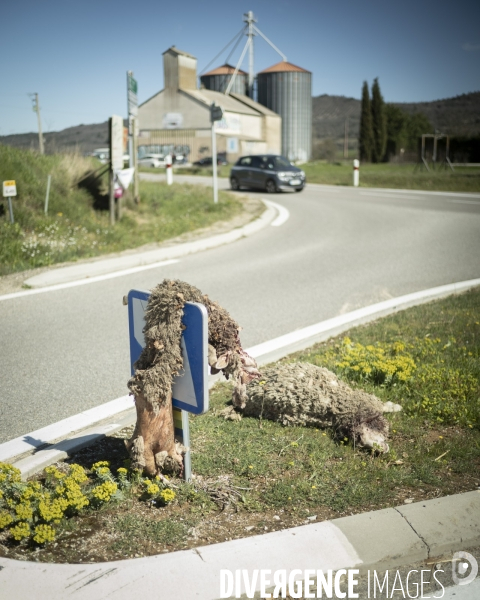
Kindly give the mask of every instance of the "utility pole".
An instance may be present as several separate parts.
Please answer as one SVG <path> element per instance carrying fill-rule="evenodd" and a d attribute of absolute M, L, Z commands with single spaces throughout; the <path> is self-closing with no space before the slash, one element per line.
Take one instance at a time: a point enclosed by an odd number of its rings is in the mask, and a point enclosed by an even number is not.
<path fill-rule="evenodd" d="M 210 107 L 211 132 L 212 156 L 213 187 L 214 197 L 214 203 L 218 203 L 218 191 L 217 168 L 217 160 L 216 139 L 215 122 L 223 119 L 223 111 L 222 107 L 218 106 L 213 102 Z"/>
<path fill-rule="evenodd" d="M 348 119 L 349 118 L 345 119 L 345 124 L 344 143 L 344 158 L 348 158 Z"/>
<path fill-rule="evenodd" d="M 254 41 L 253 39 L 255 35 L 254 28 L 255 19 L 252 11 L 248 11 L 250 12 L 244 14 L 244 22 L 246 22 L 248 26 L 248 31 L 247 33 L 249 49 L 249 65 L 248 82 L 249 96 L 253 101 L 254 83 Z"/>
<path fill-rule="evenodd" d="M 137 149 L 137 127 L 138 129 L 137 117 L 132 117 L 132 129 L 133 133 L 132 140 L 133 164 L 130 160 L 130 164 L 134 169 L 134 177 L 133 188 L 134 202 L 138 205 L 140 201 L 139 186 L 139 181 Z"/>
<path fill-rule="evenodd" d="M 30 95 L 33 96 L 33 111 L 37 113 L 38 128 L 39 144 L 39 148 L 40 154 L 44 155 L 44 144 L 42 130 L 40 112 L 39 102 L 38 97 L 38 92 Z"/>

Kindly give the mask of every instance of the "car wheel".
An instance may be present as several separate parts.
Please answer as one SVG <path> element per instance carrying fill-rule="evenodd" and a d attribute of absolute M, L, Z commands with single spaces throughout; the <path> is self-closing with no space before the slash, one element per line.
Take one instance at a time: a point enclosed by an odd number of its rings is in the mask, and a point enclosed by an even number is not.
<path fill-rule="evenodd" d="M 240 189 L 239 183 L 237 178 L 235 177 L 231 177 L 230 179 L 231 189 L 235 191 Z"/>
<path fill-rule="evenodd" d="M 276 193 L 277 191 L 277 187 L 275 183 L 272 179 L 268 179 L 266 183 L 266 188 L 267 193 L 271 194 L 272 193 Z"/>
<path fill-rule="evenodd" d="M 295 192 L 301 192 L 303 189 L 303 187 L 299 187 L 301 188 L 295 188 Z"/>

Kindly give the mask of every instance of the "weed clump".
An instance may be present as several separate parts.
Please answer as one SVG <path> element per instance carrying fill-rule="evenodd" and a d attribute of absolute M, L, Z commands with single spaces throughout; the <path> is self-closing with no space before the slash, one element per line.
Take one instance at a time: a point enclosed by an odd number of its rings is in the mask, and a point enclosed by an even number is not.
<path fill-rule="evenodd" d="M 119 468 L 116 476 L 111 472 L 108 461 L 100 461 L 91 466 L 89 475 L 79 464 L 71 464 L 65 472 L 54 466 L 47 467 L 44 471 L 44 479 L 25 482 L 21 481 L 21 472 L 10 464 L 0 463 L 0 531 L 8 528 L 9 536 L 18 542 L 26 539 L 41 545 L 54 540 L 58 529 L 66 520 L 78 514 L 86 508 L 98 509 L 110 502 L 123 500 L 135 477 L 135 473 L 129 478 L 127 469 Z M 146 489 L 155 492 L 149 495 L 158 498 L 158 504 L 164 506 L 175 499 L 175 492 L 161 482 L 154 483 L 150 480 L 145 480 Z"/>

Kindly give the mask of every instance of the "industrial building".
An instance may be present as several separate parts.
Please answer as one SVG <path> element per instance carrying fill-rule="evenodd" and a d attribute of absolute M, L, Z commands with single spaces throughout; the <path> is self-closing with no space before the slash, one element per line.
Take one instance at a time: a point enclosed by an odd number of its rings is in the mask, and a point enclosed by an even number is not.
<path fill-rule="evenodd" d="M 216 124 L 216 134 L 217 152 L 225 154 L 228 161 L 233 163 L 240 155 L 268 153 L 280 154 L 282 149 L 281 134 L 282 128 L 281 117 L 272 110 L 245 95 L 245 73 L 241 73 L 228 95 L 223 93 L 226 80 L 235 70 L 228 64 L 202 76 L 202 82 L 205 87 L 197 88 L 197 61 L 195 57 L 172 46 L 163 53 L 164 75 L 164 89 L 159 92 L 139 106 L 138 113 L 139 128 L 138 149 L 140 158 L 146 154 L 171 152 L 185 156 L 191 163 L 204 156 L 211 156 L 211 136 L 210 107 L 213 102 L 224 109 L 224 118 Z"/>
<path fill-rule="evenodd" d="M 304 162 L 310 160 L 312 143 L 312 98 L 311 94 L 312 86 L 311 72 L 286 61 L 282 61 L 258 73 L 257 78 L 257 88 L 258 102 L 281 116 L 282 120 L 282 154 L 292 161 Z"/>
<path fill-rule="evenodd" d="M 228 64 L 226 64 L 204 74 L 200 77 L 201 87 L 211 90 L 215 90 L 224 93 L 229 85 L 232 78 L 235 73 L 235 67 Z M 248 95 L 248 75 L 245 71 L 238 69 L 231 87 L 232 92 L 244 95 Z"/>

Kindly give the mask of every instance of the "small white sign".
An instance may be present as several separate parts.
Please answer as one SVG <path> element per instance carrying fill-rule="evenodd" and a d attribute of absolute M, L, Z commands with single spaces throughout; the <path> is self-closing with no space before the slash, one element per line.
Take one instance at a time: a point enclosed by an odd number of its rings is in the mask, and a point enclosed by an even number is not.
<path fill-rule="evenodd" d="M 227 138 L 227 152 L 235 154 L 239 152 L 238 147 L 238 139 L 234 137 L 231 137 Z"/>
<path fill-rule="evenodd" d="M 12 197 L 17 195 L 16 184 L 15 180 L 9 180 L 7 181 L 3 181 L 3 197 Z"/>
<path fill-rule="evenodd" d="M 128 168 L 116 172 L 115 174 L 118 181 L 124 190 L 127 190 L 133 178 L 135 169 L 133 168 Z"/>
<path fill-rule="evenodd" d="M 182 128 L 183 122 L 183 115 L 180 113 L 176 113 L 170 112 L 172 113 L 166 113 L 163 118 L 163 125 L 165 129 L 177 129 Z"/>

